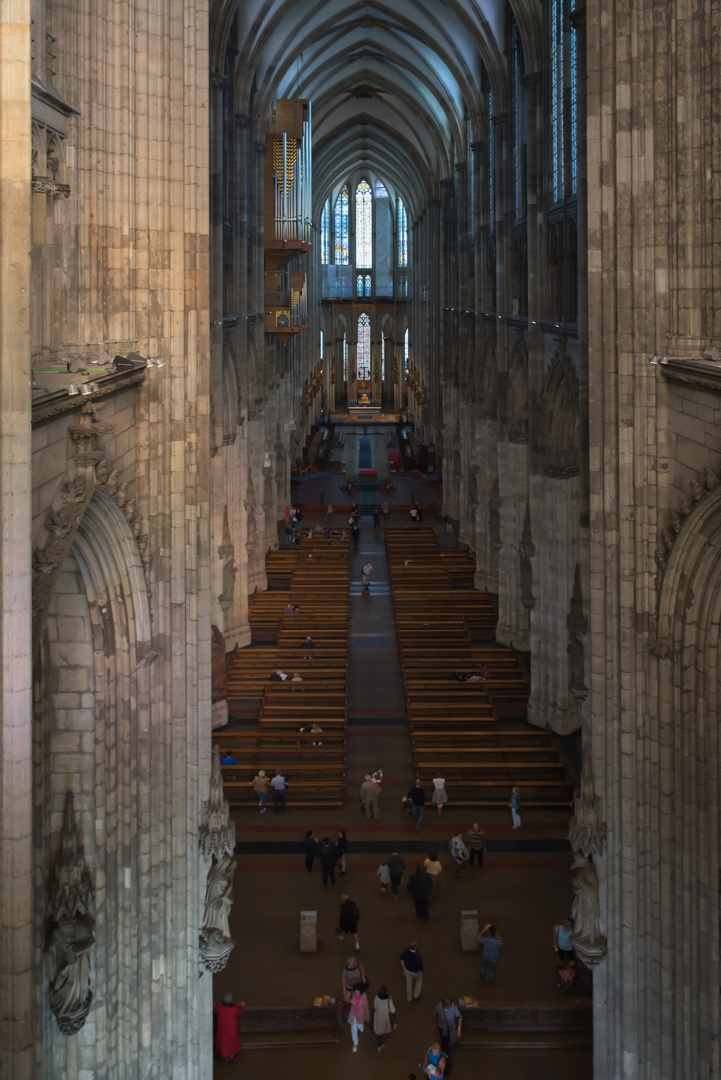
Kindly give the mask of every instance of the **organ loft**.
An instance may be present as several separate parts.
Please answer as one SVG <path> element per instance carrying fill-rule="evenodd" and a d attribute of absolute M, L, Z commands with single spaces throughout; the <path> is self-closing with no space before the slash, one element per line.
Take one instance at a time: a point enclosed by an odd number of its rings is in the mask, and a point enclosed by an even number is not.
<path fill-rule="evenodd" d="M 718 5 L 687 0 L 211 0 L 9 0 L 0 6 L 0 1017 L 0 1072 L 7 1080 L 231 1076 L 214 1054 L 213 1004 L 229 991 L 246 1004 L 240 1019 L 242 1069 L 330 1077 L 356 1068 L 405 1077 L 426 1051 L 436 1000 L 465 997 L 466 1029 L 452 1061 L 457 1075 L 525 1076 L 532 1038 L 536 1074 L 632 1080 L 719 1078 L 719 613 L 721 606 L 721 348 Z M 360 951 L 374 994 L 386 980 L 400 1016 L 382 1056 L 366 1032 L 355 1056 L 337 1004 L 313 1012 L 314 995 L 339 998 L 347 949 L 333 934 L 343 889 L 359 905 Z M 409 873 L 433 850 L 444 868 L 428 921 L 417 921 L 407 893 L 380 895 L 376 873 L 396 845 Z M 303 868 L 301 841 L 306 832 L 347 835 L 347 875 L 328 889 Z M 504 939 L 492 989 L 458 942 L 459 916 L 474 912 Z M 551 927 L 575 912 L 579 979 L 567 992 L 556 988 Z M 479 821 L 487 837 L 485 862 L 454 879 L 449 837 Z M 397 958 L 415 934 L 426 965 L 423 998 L 407 1008 Z M 254 775 L 287 777 L 287 800 L 261 817 Z M 382 766 L 381 822 L 360 814 L 357 785 Z M 400 800 L 418 776 L 428 795 L 420 835 Z M 318 949 L 298 945 L 299 912 L 316 913 Z M 530 1000 L 522 1031 L 492 1028 Z M 520 831 L 511 831 L 510 789 L 520 789 Z M 305 1046 L 314 1023 L 322 1046 Z"/>

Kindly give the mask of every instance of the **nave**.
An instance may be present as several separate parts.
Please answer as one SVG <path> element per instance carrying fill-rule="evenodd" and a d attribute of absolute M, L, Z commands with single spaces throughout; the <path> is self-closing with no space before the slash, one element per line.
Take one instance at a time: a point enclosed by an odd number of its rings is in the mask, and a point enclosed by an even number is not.
<path fill-rule="evenodd" d="M 370 1022 L 360 1037 L 359 1054 L 352 1054 L 348 1025 L 341 1025 L 340 1043 L 315 1048 L 303 1045 L 309 1033 L 292 1036 L 301 1048 L 252 1049 L 263 1037 L 251 1036 L 233 1066 L 216 1060 L 215 1076 L 249 1075 L 271 1069 L 278 1076 L 326 1077 L 351 1076 L 405 1077 L 416 1068 L 437 1034 L 432 1022 L 433 1005 L 444 996 L 467 996 L 505 1011 L 522 1004 L 575 1007 L 575 999 L 562 997 L 554 985 L 556 967 L 551 928 L 571 910 L 567 806 L 528 807 L 520 832 L 512 832 L 510 812 L 505 805 L 454 806 L 462 787 L 447 779 L 449 800 L 440 818 L 430 802 L 431 776 L 425 777 L 427 805 L 420 835 L 400 801 L 415 777 L 388 562 L 399 545 L 408 559 L 421 534 L 432 534 L 442 554 L 461 553 L 458 543 L 437 517 L 419 527 L 393 522 L 374 529 L 371 517 L 362 518 L 359 551 L 349 551 L 346 776 L 345 796 L 335 805 L 323 805 L 323 795 L 303 790 L 308 806 L 299 806 L 292 760 L 282 766 L 289 783 L 286 815 L 259 814 L 252 792 L 248 804 L 233 810 L 238 842 L 231 929 L 237 944 L 226 969 L 214 979 L 214 1001 L 230 991 L 248 1007 L 311 1004 L 315 995 L 340 995 L 341 972 L 352 950 L 352 937 L 340 942 L 335 935 L 341 894 L 346 892 L 360 907 L 360 954 L 370 983 L 369 1004 L 381 983 L 386 982 L 398 1010 L 398 1026 L 378 1055 Z M 591 1078 L 590 1029 L 579 1032 L 470 1032 L 452 1058 L 455 1077 L 484 1075 L 512 1080 L 527 1075 L 530 1061 L 537 1078 Z M 460 911 L 477 909 L 480 925 L 494 921 L 504 942 L 495 986 L 479 984 L 480 953 L 462 953 L 459 941 Z M 306 873 L 300 840 L 309 828 L 321 839 L 345 828 L 348 839 L 347 874 L 323 890 L 320 872 Z M 440 897 L 432 902 L 428 923 L 418 922 L 404 884 L 410 872 L 434 849 L 444 865 Z M 467 830 L 477 820 L 487 834 L 488 850 L 483 869 L 470 868 L 456 881 L 447 842 L 457 829 Z M 421 1001 L 407 1005 L 398 957 L 410 940 L 418 940 L 426 971 Z M 231 736 L 252 731 L 252 701 L 233 698 L 230 684 L 231 723 L 213 736 L 217 746 L 235 753 Z M 405 859 L 406 871 L 398 903 L 380 891 L 377 868 L 396 846 Z M 367 821 L 360 811 L 359 788 L 365 774 L 383 768 L 380 822 Z M 318 911 L 318 952 L 299 953 L 299 911 Z M 303 518 L 302 526 L 346 524 L 348 505 L 338 506 L 331 523 L 323 516 Z M 249 777 L 261 766 L 272 776 L 275 765 L 271 744 L 253 761 Z M 529 728 L 521 719 L 508 717 L 500 722 L 504 732 L 519 734 Z M 223 770 L 247 788 L 241 760 Z M 360 571 L 368 560 L 373 566 L 369 592 L 361 586 Z M 302 635 L 307 625 L 302 612 L 283 618 L 279 642 L 290 620 L 301 619 Z M 274 652 L 272 642 L 241 652 Z M 323 753 L 335 736 L 325 724 Z M 316 659 L 303 672 L 305 691 Z M 442 630 L 437 639 L 438 656 L 444 647 Z M 579 997 L 578 1006 L 583 1012 L 591 1003 Z M 316 765 L 329 760 L 315 752 Z M 322 640 L 314 628 L 315 649 Z"/>

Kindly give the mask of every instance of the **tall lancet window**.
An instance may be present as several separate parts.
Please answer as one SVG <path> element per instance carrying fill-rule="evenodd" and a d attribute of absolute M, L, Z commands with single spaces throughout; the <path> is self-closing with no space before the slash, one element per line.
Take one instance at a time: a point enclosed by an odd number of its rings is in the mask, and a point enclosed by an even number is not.
<path fill-rule="evenodd" d="M 322 363 L 324 356 L 324 333 L 322 329 L 320 331 L 320 359 Z"/>
<path fill-rule="evenodd" d="M 550 24 L 549 29 L 551 61 L 551 92 L 552 166 L 554 201 L 559 202 L 577 193 L 578 181 L 577 156 L 578 128 L 578 57 L 577 30 L 572 24 L 567 30 L 564 16 L 568 14 L 569 0 L 551 0 L 549 7 Z"/>
<path fill-rule="evenodd" d="M 344 185 L 337 199 L 335 209 L 335 265 L 349 265 L 349 195 L 348 188 Z"/>
<path fill-rule="evenodd" d="M 370 318 L 365 312 L 358 317 L 357 332 L 357 380 L 362 381 L 369 380 L 371 375 L 371 347 Z"/>
<path fill-rule="evenodd" d="M 343 357 L 343 376 L 344 382 L 348 382 L 348 355 L 349 357 L 347 335 L 344 331 L 343 340 L 343 345 L 342 349 Z"/>
<path fill-rule="evenodd" d="M 357 185 L 356 193 L 356 266 L 360 268 L 372 268 L 373 262 L 373 236 L 372 207 L 373 203 L 371 189 L 367 181 L 363 180 Z"/>
<path fill-rule="evenodd" d="M 385 336 L 381 336 L 381 381 L 385 381 Z"/>
<path fill-rule="evenodd" d="M 321 221 L 321 264 L 329 264 L 330 260 L 330 198 L 325 203 L 322 214 Z"/>
<path fill-rule="evenodd" d="M 406 269 L 408 265 L 408 240 L 407 213 L 403 202 L 399 196 L 397 205 L 398 257 L 398 269 Z"/>
<path fill-rule="evenodd" d="M 404 374 L 407 373 L 409 360 L 409 329 L 407 328 L 405 332 L 404 339 Z"/>

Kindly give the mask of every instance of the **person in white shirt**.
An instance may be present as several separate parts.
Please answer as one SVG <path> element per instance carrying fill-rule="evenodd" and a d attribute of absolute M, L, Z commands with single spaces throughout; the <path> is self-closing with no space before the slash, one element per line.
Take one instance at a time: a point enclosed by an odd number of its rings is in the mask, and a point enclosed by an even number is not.
<path fill-rule="evenodd" d="M 440 817 L 442 813 L 443 807 L 448 801 L 448 797 L 445 788 L 445 779 L 439 776 L 432 780 L 434 789 L 432 799 L 432 801 L 437 807 L 438 816 Z"/>
<path fill-rule="evenodd" d="M 273 799 L 274 813 L 285 813 L 285 805 L 287 785 L 286 779 L 282 774 L 280 769 L 276 769 L 275 774 L 270 783 L 273 790 Z"/>

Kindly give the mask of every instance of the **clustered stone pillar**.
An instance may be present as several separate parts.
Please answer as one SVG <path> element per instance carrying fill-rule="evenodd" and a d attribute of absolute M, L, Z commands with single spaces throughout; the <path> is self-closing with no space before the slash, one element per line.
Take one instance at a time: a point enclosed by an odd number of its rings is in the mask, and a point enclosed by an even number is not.
<path fill-rule="evenodd" d="M 30 535 L 30 368 L 31 72 L 30 5 L 23 0 L 13 0 L 0 6 L 0 78 L 3 89 L 3 134 L 0 152 L 0 315 L 0 599 L 0 854 L 2 861 L 0 884 L 0 1073 L 9 1080 L 29 1080 L 32 1074 L 33 1024 L 31 1006 L 32 835 L 31 760 L 31 555 L 28 539 Z"/>

